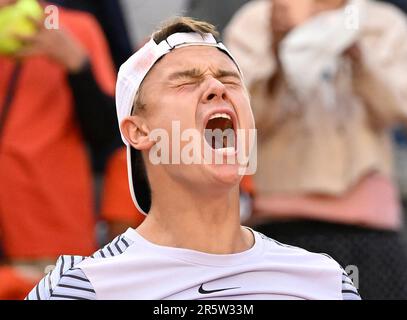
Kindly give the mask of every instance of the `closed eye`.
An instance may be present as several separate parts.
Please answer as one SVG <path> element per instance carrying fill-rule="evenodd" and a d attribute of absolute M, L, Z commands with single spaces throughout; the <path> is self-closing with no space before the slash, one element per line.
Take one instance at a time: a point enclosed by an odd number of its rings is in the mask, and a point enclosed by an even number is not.
<path fill-rule="evenodd" d="M 188 86 L 196 85 L 199 84 L 200 81 L 187 81 L 189 82 L 185 82 L 178 84 L 177 83 L 177 87 Z"/>
<path fill-rule="evenodd" d="M 223 84 L 230 85 L 234 85 L 239 86 L 241 85 L 241 81 L 235 78 L 229 77 L 231 78 L 227 78 L 219 79 L 219 82 L 220 80 Z"/>

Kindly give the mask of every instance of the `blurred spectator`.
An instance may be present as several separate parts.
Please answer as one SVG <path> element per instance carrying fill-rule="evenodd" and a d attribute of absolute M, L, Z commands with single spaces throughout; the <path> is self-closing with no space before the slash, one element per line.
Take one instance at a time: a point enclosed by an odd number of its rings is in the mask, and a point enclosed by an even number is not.
<path fill-rule="evenodd" d="M 96 247 L 94 230 L 95 224 L 91 169 L 85 143 L 98 147 L 111 143 L 118 131 L 113 99 L 115 74 L 107 44 L 99 25 L 90 14 L 59 8 L 59 30 L 46 30 L 42 22 L 38 22 L 38 32 L 31 37 L 18 37 L 25 44 L 22 50 L 11 56 L 0 56 L 0 113 L 8 109 L 0 136 L 0 233 L 6 261 L 30 281 L 36 276 L 41 279 L 45 267 L 63 252 L 84 255 L 90 255 Z M 15 83 L 13 91 L 10 83 Z"/>
<path fill-rule="evenodd" d="M 97 19 L 103 30 L 109 45 L 109 46 L 115 65 L 117 71 L 121 64 L 134 52 L 127 29 L 120 2 L 116 0 L 52 0 L 48 2 L 70 9 L 79 10 L 87 12 L 91 14 Z M 106 163 L 109 157 L 122 143 L 117 129 L 115 139 L 109 144 L 105 143 L 97 148 L 91 148 L 92 165 L 95 175 L 95 184 L 96 196 L 99 197 L 100 186 Z M 99 202 L 95 203 L 98 207 Z M 114 104 L 114 99 L 111 103 Z"/>
<path fill-rule="evenodd" d="M 257 219 L 253 221 L 259 231 L 282 242 L 299 246 L 315 252 L 329 253 L 346 268 L 354 264 L 358 269 L 360 295 L 366 299 L 407 299 L 407 247 L 400 231 L 402 222 L 397 188 L 393 179 L 390 129 L 398 122 L 407 123 L 407 88 L 404 71 L 407 67 L 407 23 L 404 15 L 394 7 L 384 3 L 367 0 L 350 1 L 357 16 L 348 17 L 353 8 L 344 8 L 346 0 L 315 1 L 311 0 L 264 0 L 248 2 L 235 16 L 226 30 L 226 44 L 240 63 L 252 96 L 252 106 L 255 114 L 259 141 L 258 170 L 255 176 L 256 195 L 254 208 Z M 352 19 L 344 22 L 343 17 Z"/>

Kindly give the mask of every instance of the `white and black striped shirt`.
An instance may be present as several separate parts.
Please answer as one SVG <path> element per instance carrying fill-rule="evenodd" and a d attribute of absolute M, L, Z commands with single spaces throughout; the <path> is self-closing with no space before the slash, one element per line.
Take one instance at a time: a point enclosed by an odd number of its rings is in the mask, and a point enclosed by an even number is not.
<path fill-rule="evenodd" d="M 300 275 L 286 276 L 280 266 L 267 266 L 267 262 L 263 261 L 256 263 L 247 262 L 243 259 L 236 265 L 236 271 L 223 262 L 215 266 L 214 275 L 196 281 L 186 272 L 181 272 L 175 279 L 176 295 L 171 284 L 171 295 L 157 293 L 161 290 L 165 292 L 163 279 L 166 279 L 166 272 L 163 268 L 171 267 L 166 260 L 175 258 L 167 256 L 168 252 L 184 253 L 185 261 L 177 260 L 178 266 L 183 263 L 189 267 L 191 263 L 188 259 L 188 255 L 195 255 L 194 251 L 174 248 L 164 248 L 163 255 L 159 257 L 145 249 L 163 249 L 159 246 L 149 243 L 136 234 L 135 230 L 129 229 L 126 233 L 117 237 L 110 243 L 89 257 L 71 256 L 66 255 L 59 258 L 55 268 L 42 279 L 39 283 L 27 296 L 25 300 L 90 300 L 115 298 L 128 299 L 134 290 L 145 291 L 142 296 L 146 298 L 170 299 L 179 297 L 189 299 L 202 298 L 198 287 L 202 288 L 203 282 L 209 287 L 212 278 L 218 280 L 217 289 L 223 283 L 218 281 L 222 275 L 225 280 L 223 287 L 229 288 L 234 298 L 288 299 L 295 298 L 301 299 L 324 298 L 330 299 L 357 300 L 361 299 L 351 280 L 343 269 L 339 268 L 334 272 L 340 272 L 337 286 L 334 282 L 328 290 L 339 288 L 339 292 L 326 297 L 324 292 L 321 296 L 306 293 L 312 290 L 325 290 L 323 283 L 318 285 L 312 281 L 329 281 L 323 279 L 337 279 L 323 276 L 333 271 L 326 266 L 337 263 L 331 259 L 322 255 L 312 256 L 313 259 L 318 258 L 316 266 L 311 259 L 309 264 L 301 265 L 301 260 L 306 261 L 305 255 L 317 255 L 301 249 L 285 245 L 257 233 L 257 242 L 263 240 L 268 247 L 272 243 L 278 246 L 271 247 L 277 250 L 284 250 L 284 258 L 292 259 L 300 268 L 288 267 L 286 273 L 291 274 L 295 269 Z M 118 268 L 134 254 L 144 254 L 144 261 L 150 260 L 150 268 L 155 269 L 152 275 L 160 279 L 156 294 L 153 286 L 147 289 L 142 279 L 143 272 L 149 280 L 150 274 L 147 269 L 139 270 L 133 268 L 139 264 L 130 265 L 133 274 L 125 274 Z M 250 277 L 245 278 L 241 275 L 259 272 L 260 279 L 264 282 L 269 278 L 274 278 L 273 283 L 281 281 L 284 288 L 296 278 L 295 286 L 286 292 L 282 292 L 278 287 L 272 288 L 267 292 L 258 281 L 250 281 L 251 288 L 244 289 L 243 284 L 249 283 Z M 139 283 L 139 287 L 130 286 L 127 295 L 125 285 L 120 285 L 124 292 L 110 296 L 105 292 L 111 292 L 116 279 L 118 284 Z M 196 260 L 196 269 L 202 267 L 209 271 L 212 255 L 203 254 L 204 260 Z M 228 299 L 233 297 L 219 291 L 217 296 L 214 289 L 214 294 L 204 295 L 210 298 Z M 110 274 L 112 285 L 105 285 L 106 274 Z M 244 258 L 244 254 L 236 254 L 232 258 Z M 201 274 L 203 270 L 196 270 L 195 278 Z M 236 282 L 242 287 L 232 288 Z M 304 286 L 303 290 L 297 290 L 296 286 Z M 143 249 L 137 251 L 137 244 Z M 316 278 L 307 280 L 307 276 Z M 207 258 L 208 267 L 204 265 Z M 322 264 L 318 271 L 318 263 Z M 174 274 L 171 269 L 168 274 Z M 91 259 L 93 263 L 87 264 Z M 255 254 L 250 258 L 255 259 Z M 334 262 L 330 264 L 328 259 Z M 138 299 L 140 296 L 134 295 Z"/>

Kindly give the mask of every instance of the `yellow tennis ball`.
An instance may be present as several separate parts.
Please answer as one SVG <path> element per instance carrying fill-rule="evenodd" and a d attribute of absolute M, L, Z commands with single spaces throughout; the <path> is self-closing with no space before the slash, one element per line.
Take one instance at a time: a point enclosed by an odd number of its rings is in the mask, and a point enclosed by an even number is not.
<path fill-rule="evenodd" d="M 12 54 L 17 52 L 22 46 L 21 42 L 15 38 L 15 34 L 26 36 L 34 35 L 37 31 L 35 25 L 26 17 L 29 16 L 35 19 L 41 19 L 43 15 L 43 9 L 36 0 L 18 0 L 15 4 L 4 7 L 0 9 L 0 54 Z"/>

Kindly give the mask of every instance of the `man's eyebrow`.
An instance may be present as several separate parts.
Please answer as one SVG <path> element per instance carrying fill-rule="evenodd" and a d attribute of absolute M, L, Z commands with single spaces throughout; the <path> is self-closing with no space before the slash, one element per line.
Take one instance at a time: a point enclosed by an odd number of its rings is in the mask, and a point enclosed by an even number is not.
<path fill-rule="evenodd" d="M 176 80 L 186 78 L 199 78 L 203 76 L 204 72 L 201 71 L 195 68 L 194 68 L 192 69 L 191 69 L 175 72 L 169 75 L 168 79 L 171 80 Z"/>
<path fill-rule="evenodd" d="M 215 75 L 215 79 L 216 78 L 233 77 L 239 79 L 239 81 L 241 77 L 240 77 L 239 73 L 235 72 L 236 71 L 226 70 L 221 69 L 217 71 Z"/>

